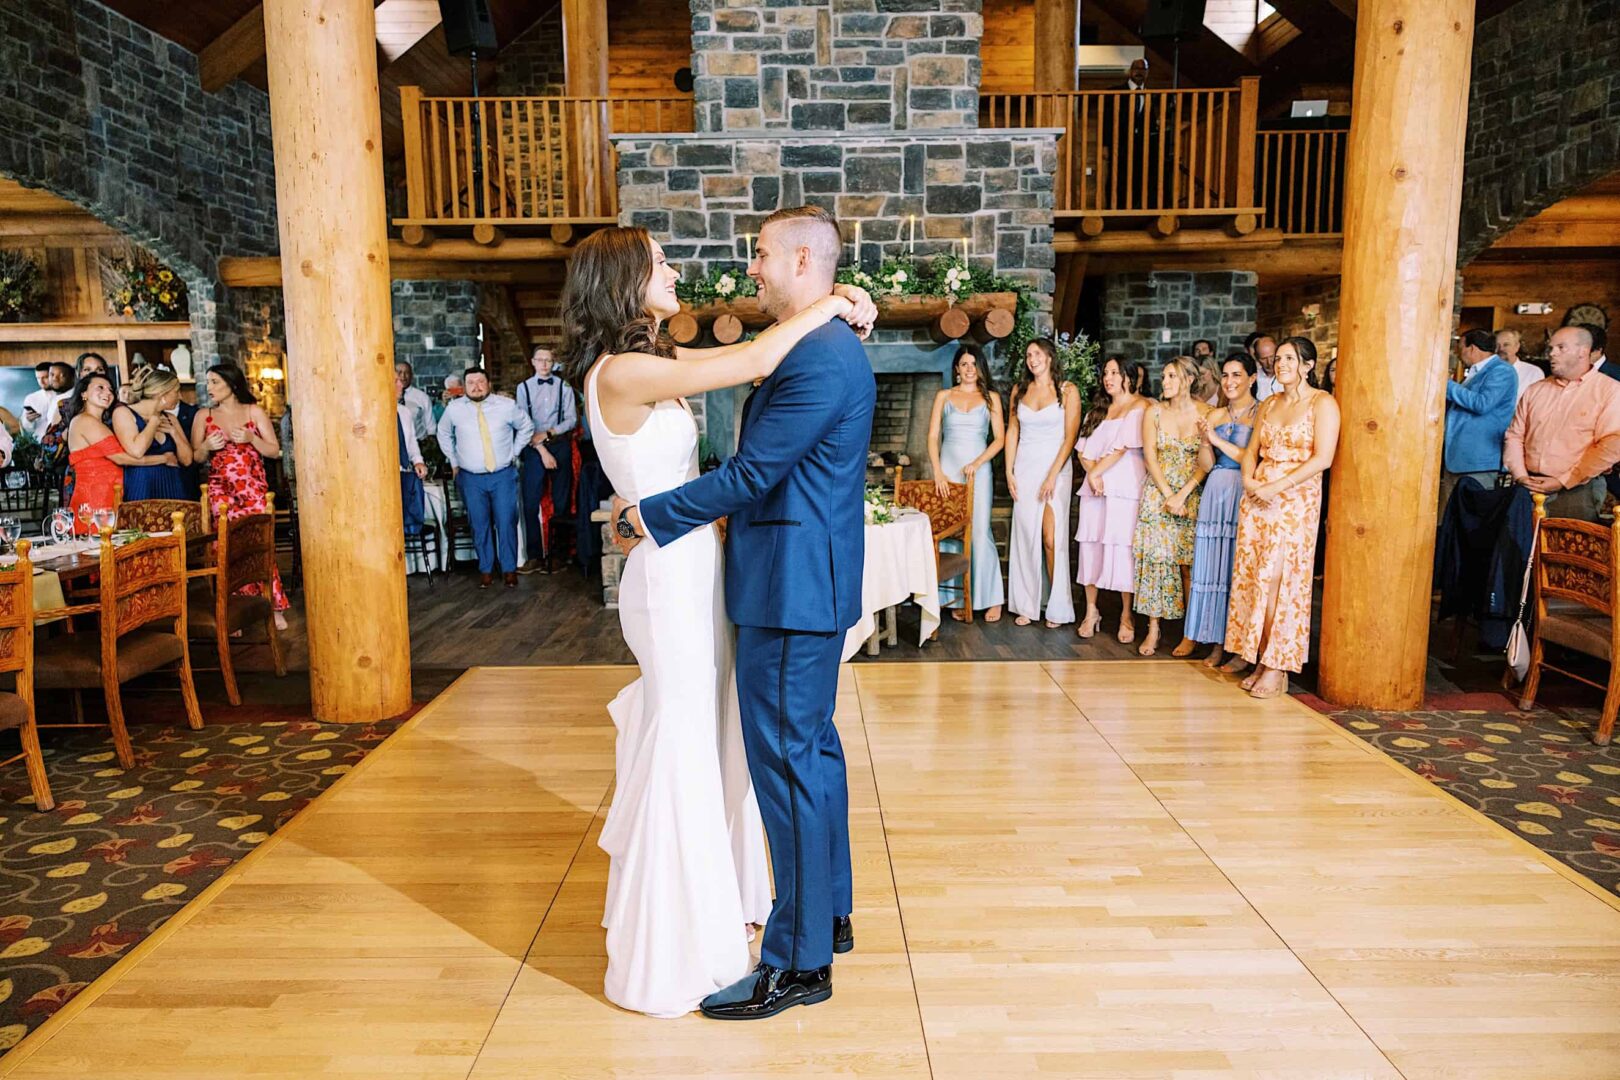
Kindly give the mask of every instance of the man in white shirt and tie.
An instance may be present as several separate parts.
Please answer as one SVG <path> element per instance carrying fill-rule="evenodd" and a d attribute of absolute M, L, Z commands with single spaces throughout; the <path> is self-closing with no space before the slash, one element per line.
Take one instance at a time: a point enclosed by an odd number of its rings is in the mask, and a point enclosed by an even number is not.
<path fill-rule="evenodd" d="M 455 479 L 467 508 L 477 554 L 483 590 L 492 586 L 494 569 L 498 560 L 507 589 L 517 587 L 519 493 L 515 465 L 519 450 L 528 444 L 533 434 L 533 423 L 511 398 L 491 394 L 489 375 L 480 368 L 470 368 L 463 375 L 465 396 L 450 402 L 439 421 L 437 431 L 440 447 L 453 467 Z"/>
<path fill-rule="evenodd" d="M 433 411 L 432 401 L 424 391 L 414 386 L 414 369 L 408 362 L 400 361 L 395 364 L 396 376 L 404 383 L 405 389 L 399 401 L 412 411 L 414 423 L 414 434 L 418 441 L 430 437 L 434 434 Z"/>
<path fill-rule="evenodd" d="M 578 426 L 577 402 L 573 390 L 555 374 L 552 350 L 537 344 L 530 354 L 534 375 L 519 385 L 516 396 L 519 407 L 529 416 L 534 433 L 519 455 L 525 528 L 530 536 L 543 537 L 545 542 L 529 544 L 529 558 L 519 569 L 519 573 L 550 572 L 556 570 L 555 535 L 544 535 L 540 525 L 543 492 L 550 490 L 554 522 L 571 520 L 568 514 L 573 481 L 571 432 Z"/>

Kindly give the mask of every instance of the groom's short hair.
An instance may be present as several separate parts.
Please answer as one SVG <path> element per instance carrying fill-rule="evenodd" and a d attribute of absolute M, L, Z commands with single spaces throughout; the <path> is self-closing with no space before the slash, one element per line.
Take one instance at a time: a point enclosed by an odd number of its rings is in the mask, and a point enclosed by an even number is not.
<path fill-rule="evenodd" d="M 761 232 L 766 226 L 777 225 L 782 242 L 793 248 L 806 247 L 817 266 L 829 275 L 835 275 L 842 253 L 842 239 L 835 214 L 819 206 L 807 205 L 798 207 L 780 209 L 767 217 L 761 225 Z"/>

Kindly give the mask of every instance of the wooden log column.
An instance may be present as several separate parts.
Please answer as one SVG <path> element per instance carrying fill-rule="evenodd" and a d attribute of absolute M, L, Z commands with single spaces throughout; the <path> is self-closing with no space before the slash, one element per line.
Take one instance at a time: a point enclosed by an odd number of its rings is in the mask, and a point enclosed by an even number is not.
<path fill-rule="evenodd" d="M 1423 701 L 1447 361 L 1451 331 L 1474 11 L 1474 0 L 1362 0 L 1358 9 L 1352 121 L 1347 158 L 1338 397 L 1344 422 L 1332 471 L 1320 661 L 1320 694 L 1334 703 L 1391 710 L 1415 708 Z"/>
<path fill-rule="evenodd" d="M 1077 89 L 1078 0 L 1035 0 L 1034 68 L 1035 90 L 1040 91 L 1071 91 Z"/>
<path fill-rule="evenodd" d="M 264 9 L 293 426 L 299 469 L 300 523 L 314 716 L 326 722 L 365 722 L 401 714 L 410 704 L 410 660 L 393 385 L 393 340 L 373 0 L 265 0 Z"/>

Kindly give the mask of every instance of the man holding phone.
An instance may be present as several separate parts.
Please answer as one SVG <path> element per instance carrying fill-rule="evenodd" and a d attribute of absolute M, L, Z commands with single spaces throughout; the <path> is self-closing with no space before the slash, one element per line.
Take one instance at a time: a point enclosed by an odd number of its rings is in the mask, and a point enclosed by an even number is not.
<path fill-rule="evenodd" d="M 23 423 L 36 440 L 43 436 L 48 417 L 57 397 L 53 365 L 48 362 L 40 362 L 34 367 L 38 388 L 24 399 L 22 417 Z"/>

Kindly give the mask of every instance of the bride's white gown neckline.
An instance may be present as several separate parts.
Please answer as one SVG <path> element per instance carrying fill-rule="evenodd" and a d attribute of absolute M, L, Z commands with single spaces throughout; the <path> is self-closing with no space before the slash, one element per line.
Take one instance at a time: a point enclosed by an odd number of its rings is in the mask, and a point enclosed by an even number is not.
<path fill-rule="evenodd" d="M 620 579 L 619 612 L 622 631 L 641 668 L 641 675 L 608 706 L 616 728 L 616 790 L 598 843 L 611 859 L 603 924 L 607 932 L 606 998 L 625 1008 L 665 1018 L 687 1014 L 707 995 L 742 978 L 753 966 L 744 926 L 767 921 L 772 900 L 761 820 L 750 782 L 740 726 L 733 667 L 733 631 L 724 610 L 721 548 L 714 529 L 704 527 L 662 547 L 646 540 L 630 553 Z M 634 503 L 698 476 L 698 435 L 694 417 L 681 401 L 660 402 L 632 434 L 616 435 L 602 419 L 595 384 L 604 360 L 594 366 L 585 380 L 587 417 L 603 470 L 619 496 Z"/>

